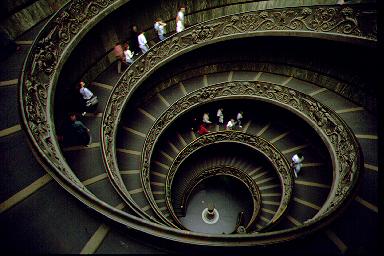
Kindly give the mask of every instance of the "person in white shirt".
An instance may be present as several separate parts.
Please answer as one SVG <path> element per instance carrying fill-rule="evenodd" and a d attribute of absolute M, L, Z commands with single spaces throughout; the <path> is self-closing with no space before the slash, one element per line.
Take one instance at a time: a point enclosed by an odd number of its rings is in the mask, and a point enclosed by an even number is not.
<path fill-rule="evenodd" d="M 185 18 L 185 14 L 184 16 L 185 10 L 185 6 L 181 6 L 179 9 L 179 10 L 176 17 L 176 32 L 180 32 L 184 30 L 185 28 L 184 24 Z"/>
<path fill-rule="evenodd" d="M 223 110 L 223 108 L 219 108 L 217 112 L 218 123 L 219 125 L 223 125 L 224 121 Z"/>
<path fill-rule="evenodd" d="M 145 38 L 144 32 L 141 32 L 138 37 L 139 48 L 141 49 L 143 54 L 147 52 L 149 49 L 149 47 L 147 43 L 146 36 Z"/>
<path fill-rule="evenodd" d="M 85 84 L 82 80 L 80 83 L 80 90 L 79 90 L 82 97 L 85 101 L 86 101 L 92 98 L 93 97 L 93 93 L 87 88 L 86 89 Z"/>
<path fill-rule="evenodd" d="M 166 23 L 165 23 L 159 18 L 155 21 L 154 28 L 156 31 L 161 42 L 162 41 L 165 39 L 165 29 Z"/>
<path fill-rule="evenodd" d="M 239 128 L 242 128 L 242 121 L 241 123 L 243 116 L 243 112 L 242 111 L 238 113 L 237 116 L 237 122 L 239 126 Z"/>
<path fill-rule="evenodd" d="M 235 126 L 236 123 L 234 119 L 233 118 L 229 120 L 226 126 L 226 130 L 233 130 Z"/>
<path fill-rule="evenodd" d="M 302 163 L 304 159 L 304 155 L 303 157 L 302 153 L 298 153 L 292 156 L 291 168 L 292 166 L 293 168 L 295 177 L 297 178 L 302 166 Z"/>
<path fill-rule="evenodd" d="M 133 63 L 133 59 L 132 59 L 134 55 L 134 52 L 130 51 L 129 47 L 130 46 L 126 43 L 124 47 L 125 48 L 124 52 L 125 58 L 126 63 L 132 64 Z"/>
<path fill-rule="evenodd" d="M 80 87 L 79 91 L 82 97 L 83 102 L 82 103 L 84 109 L 83 110 L 82 115 L 83 117 L 86 113 L 87 112 L 95 112 L 96 114 L 97 103 L 89 106 L 88 108 L 87 105 L 87 101 L 91 100 L 94 97 L 96 97 L 89 89 L 85 87 L 85 83 L 82 81 L 80 81 L 79 86 Z"/>
<path fill-rule="evenodd" d="M 211 124 L 212 123 L 209 119 L 209 114 L 208 113 L 204 113 L 203 118 L 203 122 L 207 124 Z"/>

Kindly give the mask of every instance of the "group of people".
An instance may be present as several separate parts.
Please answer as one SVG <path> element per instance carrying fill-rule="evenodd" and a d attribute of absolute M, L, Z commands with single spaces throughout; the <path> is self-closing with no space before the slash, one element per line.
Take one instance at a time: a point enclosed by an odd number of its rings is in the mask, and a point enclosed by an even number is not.
<path fill-rule="evenodd" d="M 212 123 L 210 120 L 208 112 L 205 112 L 201 120 L 199 120 L 195 117 L 193 120 L 193 125 L 192 130 L 196 132 L 200 135 L 203 135 L 209 133 L 209 128 Z M 226 123 L 225 128 L 227 130 L 233 130 L 237 128 L 235 127 L 242 128 L 243 112 L 241 111 L 237 113 L 236 117 L 236 121 L 235 122 L 235 118 L 230 118 L 228 122 Z M 224 127 L 224 109 L 220 107 L 217 111 L 216 116 L 217 117 L 216 124 L 222 127 Z"/>
<path fill-rule="evenodd" d="M 241 111 L 237 113 L 236 118 L 236 122 L 234 118 L 230 118 L 225 127 L 227 131 L 228 130 L 234 130 L 236 127 L 237 124 L 238 128 L 242 128 L 242 126 L 243 112 Z M 219 108 L 217 111 L 216 118 L 217 116 L 217 124 L 221 126 L 224 126 L 224 110 L 223 108 Z"/>
<path fill-rule="evenodd" d="M 85 146 L 91 143 L 90 131 L 84 124 L 84 123 L 77 119 L 79 115 L 84 116 L 88 113 L 98 114 L 97 110 L 98 102 L 99 102 L 97 96 L 88 88 L 86 86 L 84 81 L 80 81 L 76 87 L 76 93 L 80 101 L 78 106 L 80 107 L 79 111 L 75 112 L 70 112 L 67 116 L 59 132 L 61 134 L 57 137 L 61 143 L 66 146 L 74 146 L 81 145 Z M 80 112 L 82 114 L 76 114 Z M 77 107 L 74 108 L 77 109 Z"/>
<path fill-rule="evenodd" d="M 200 135 L 203 135 L 209 133 L 209 127 L 212 123 L 210 120 L 208 111 L 203 114 L 202 120 L 200 122 L 196 116 L 193 120 L 193 125 L 192 130 L 196 132 Z M 295 178 L 298 178 L 298 175 L 303 165 L 304 158 L 303 154 L 300 152 L 292 156 L 290 165 L 293 171 Z M 243 111 L 239 111 L 236 116 L 236 122 L 234 118 L 231 118 L 225 126 L 226 130 L 233 130 L 237 127 L 242 128 Z M 224 126 L 224 108 L 219 108 L 216 115 L 217 119 L 216 124 L 220 126 Z"/>
<path fill-rule="evenodd" d="M 62 143 L 67 146 L 81 145 L 86 146 L 91 143 L 90 129 L 85 126 L 84 123 L 78 120 L 76 113 L 72 112 L 68 114 L 67 119 L 64 123 L 61 133 L 58 137 L 58 140 Z M 143 54 L 149 49 L 144 32 L 137 33 L 137 26 L 132 26 L 132 32 L 137 34 L 137 41 L 131 44 L 134 51 L 131 51 L 128 43 L 125 43 L 123 47 L 120 43 L 116 43 L 114 50 L 115 55 L 118 60 L 118 73 L 121 73 L 121 63 L 132 63 L 133 61 L 134 53 L 138 54 L 140 48 Z M 78 91 L 80 99 L 81 115 L 84 116 L 87 112 L 97 114 L 98 99 L 96 95 L 94 95 L 90 89 L 86 87 L 84 82 L 81 80 L 76 88 Z M 200 122 L 197 117 L 193 119 L 194 124 L 192 130 L 201 135 L 209 133 L 209 127 L 212 123 L 209 117 L 209 113 L 205 112 Z M 294 175 L 297 178 L 303 164 L 304 157 L 302 153 L 298 153 L 292 156 L 291 167 L 293 169 Z M 236 122 L 234 118 L 230 118 L 225 127 L 226 130 L 233 130 L 237 127 L 242 129 L 243 112 L 239 111 L 236 116 Z M 184 28 L 184 17 L 185 7 L 181 6 L 176 18 L 176 31 L 181 32 Z M 161 41 L 165 39 L 165 28 L 166 24 L 160 19 L 156 19 L 154 27 Z M 224 128 L 224 108 L 219 108 L 216 113 L 216 124 Z"/>
<path fill-rule="evenodd" d="M 62 128 L 61 135 L 58 136 L 59 141 L 68 146 L 81 145 L 86 146 L 91 143 L 90 129 L 85 126 L 83 122 L 77 120 L 76 113 L 72 112 L 68 114 L 67 119 Z M 77 88 L 80 99 L 81 115 L 84 116 L 87 112 L 97 114 L 98 99 L 90 89 L 85 86 L 85 82 L 80 81 Z M 195 117 L 193 121 L 194 123 L 192 130 L 196 132 L 201 136 L 210 132 L 208 128 L 212 123 L 209 117 L 209 113 L 205 112 L 200 120 Z M 292 156 L 290 165 L 293 170 L 296 179 L 302 167 L 304 158 L 303 154 L 300 152 Z M 233 130 L 237 127 L 242 129 L 243 112 L 239 111 L 236 116 L 236 122 L 234 118 L 230 118 L 225 127 L 228 130 Z M 224 125 L 224 109 L 220 107 L 216 113 L 216 124 L 223 127 Z"/>
<path fill-rule="evenodd" d="M 129 64 L 133 63 L 133 59 L 135 51 L 131 51 L 128 43 L 124 43 L 124 46 L 117 42 L 115 45 L 114 50 L 114 54 L 117 60 L 117 73 L 120 74 L 121 72 L 121 68 L 122 64 Z M 138 53 L 137 50 L 136 53 Z"/>
<path fill-rule="evenodd" d="M 127 42 L 123 44 L 116 42 L 114 49 L 114 54 L 117 60 L 117 71 L 120 75 L 122 65 L 128 65 L 133 63 L 133 59 L 135 55 L 144 54 L 149 50 L 149 47 L 147 39 L 143 30 L 138 30 L 138 26 L 134 25 L 131 28 L 131 40 L 129 44 Z M 166 28 L 167 24 L 160 18 L 157 18 L 154 23 L 154 29 L 160 41 L 163 41 L 166 37 Z M 176 32 L 182 32 L 185 28 L 185 6 L 181 5 L 178 11 L 176 18 Z"/>
<path fill-rule="evenodd" d="M 90 129 L 87 128 L 82 121 L 78 120 L 78 116 L 85 116 L 87 112 L 97 114 L 98 99 L 96 95 L 87 87 L 83 81 L 80 81 L 76 87 L 75 97 L 79 97 L 80 102 L 79 103 L 80 110 L 77 112 L 77 106 L 72 109 L 76 112 L 69 112 L 61 128 L 58 132 L 58 139 L 64 146 L 74 146 L 81 145 L 86 146 L 91 143 Z M 117 72 L 121 73 L 122 64 L 129 64 L 133 63 L 135 55 L 144 54 L 149 50 L 149 46 L 143 30 L 139 31 L 137 26 L 133 25 L 131 28 L 131 41 L 123 44 L 117 42 L 113 50 L 115 56 L 118 61 Z M 165 40 L 166 28 L 166 23 L 159 18 L 155 20 L 154 29 L 158 36 L 160 41 Z M 185 29 L 184 20 L 185 6 L 180 6 L 179 10 L 176 17 L 176 31 L 180 32 Z"/>
<path fill-rule="evenodd" d="M 242 128 L 242 126 L 243 112 L 241 111 L 237 113 L 236 118 L 236 122 L 234 118 L 232 118 L 227 122 L 226 126 L 226 130 L 234 130 L 237 124 L 238 128 Z M 219 125 L 223 125 L 224 123 L 224 121 L 223 108 L 219 108 L 217 112 L 217 121 Z"/>

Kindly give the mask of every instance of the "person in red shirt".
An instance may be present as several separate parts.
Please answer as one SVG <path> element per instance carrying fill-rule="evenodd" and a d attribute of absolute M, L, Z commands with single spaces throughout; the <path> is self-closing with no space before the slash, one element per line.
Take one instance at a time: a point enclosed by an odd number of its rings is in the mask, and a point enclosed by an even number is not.
<path fill-rule="evenodd" d="M 124 54 L 123 48 L 121 44 L 120 43 L 116 43 L 114 49 L 114 54 L 117 60 L 117 64 L 118 64 L 117 68 L 118 70 L 118 74 L 122 73 L 121 72 L 121 64 L 124 60 L 125 57 Z"/>
<path fill-rule="evenodd" d="M 203 135 L 209 133 L 209 130 L 206 128 L 204 123 L 200 124 L 198 131 L 198 133 L 199 135 Z"/>

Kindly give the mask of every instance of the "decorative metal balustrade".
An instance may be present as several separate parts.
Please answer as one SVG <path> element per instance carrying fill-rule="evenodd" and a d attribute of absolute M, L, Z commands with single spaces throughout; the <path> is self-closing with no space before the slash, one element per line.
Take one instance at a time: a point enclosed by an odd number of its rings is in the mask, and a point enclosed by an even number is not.
<path fill-rule="evenodd" d="M 265 101 L 288 110 L 298 115 L 316 130 L 318 134 L 328 149 L 332 162 L 334 173 L 334 181 L 330 196 L 319 212 L 325 212 L 324 217 L 331 212 L 335 212 L 338 208 L 342 206 L 340 203 L 347 200 L 357 181 L 362 167 L 362 160 L 359 145 L 352 132 L 342 119 L 333 111 L 309 96 L 298 91 L 286 87 L 273 84 L 266 82 L 244 81 L 235 81 L 216 84 L 193 91 L 172 104 L 155 122 L 152 127 L 148 132 L 143 148 L 141 170 L 142 185 L 149 202 L 159 217 L 168 222 L 158 209 L 151 191 L 150 180 L 150 166 L 152 153 L 157 140 L 163 133 L 177 118 L 199 106 L 216 100 L 243 98 Z M 285 185 L 291 186 L 289 179 L 290 175 L 283 176 Z M 318 214 L 312 219 L 320 219 L 322 218 Z"/>
<path fill-rule="evenodd" d="M 201 136 L 185 147 L 176 157 L 172 163 L 166 177 L 165 195 L 166 203 L 171 214 L 171 215 L 178 224 L 181 225 L 175 213 L 171 202 L 172 196 L 171 192 L 173 180 L 179 168 L 186 159 L 193 153 L 203 148 L 212 144 L 233 142 L 231 143 L 241 143 L 257 151 L 265 157 L 271 164 L 273 168 L 277 173 L 280 179 L 280 183 L 282 190 L 282 196 L 279 207 L 274 216 L 267 225 L 268 226 L 277 222 L 283 215 L 288 206 L 291 198 L 293 187 L 293 177 L 289 163 L 282 153 L 276 149 L 273 145 L 260 137 L 254 136 L 246 133 L 234 131 L 225 131 L 223 132 L 215 132 Z M 254 198 L 254 207 L 256 207 L 258 202 L 260 201 L 260 194 L 254 180 L 245 173 L 241 172 L 237 175 L 241 175 L 247 187 L 251 192 Z M 259 211 L 258 208 L 254 208 L 252 217 L 246 229 L 253 225 Z"/>
<path fill-rule="evenodd" d="M 115 151 L 114 140 L 116 136 L 116 130 L 122 110 L 131 96 L 141 83 L 160 66 L 178 56 L 195 48 L 223 40 L 250 36 L 261 35 L 283 35 L 289 30 L 296 31 L 295 35 L 306 36 L 309 31 L 316 32 L 309 35 L 322 37 L 327 36 L 332 40 L 335 34 L 339 34 L 339 40 L 352 40 L 351 37 L 358 42 L 374 42 L 376 33 L 374 28 L 370 31 L 359 27 L 358 17 L 354 16 L 357 12 L 350 7 L 343 8 L 337 7 L 321 7 L 287 8 L 283 10 L 270 10 L 231 15 L 209 21 L 192 27 L 165 40 L 161 43 L 154 46 L 150 51 L 139 58 L 125 73 L 113 90 L 103 117 L 102 138 L 102 146 L 108 171 L 114 185 L 127 200 L 132 200 L 125 187 L 120 176 L 117 171 L 118 167 L 114 160 Z M 143 155 L 148 153 L 147 148 L 144 147 Z M 150 163 L 143 161 L 144 166 Z"/>
<path fill-rule="evenodd" d="M 264 10 L 225 16 L 196 25 L 170 37 L 153 47 L 136 61 L 123 75 L 113 90 L 102 119 L 102 149 L 107 170 L 114 186 L 128 205 L 139 218 L 112 207 L 94 196 L 77 178 L 64 159 L 57 140 L 53 119 L 54 94 L 57 81 L 63 65 L 76 45 L 87 32 L 101 19 L 128 1 L 105 0 L 87 1 L 76 0 L 70 2 L 54 15 L 40 33 L 34 42 L 25 61 L 19 83 L 19 101 L 23 126 L 26 131 L 34 151 L 41 163 L 60 185 L 88 206 L 108 217 L 132 228 L 150 234 L 186 243 L 211 244 L 226 246 L 238 245 L 239 237 L 222 236 L 218 237 L 177 230 L 154 223 L 138 208 L 125 190 L 116 165 L 115 146 L 116 129 L 123 109 L 141 83 L 158 68 L 180 55 L 202 46 L 225 40 L 246 37 L 275 35 L 313 37 L 373 45 L 377 42 L 376 11 L 371 7 L 364 5 L 342 6 L 317 6 Z M 261 92 L 265 86 L 271 89 L 265 94 L 271 96 L 264 99 L 287 107 L 310 122 L 319 133 L 325 143 L 329 148 L 333 161 L 335 177 L 331 195 L 317 215 L 301 227 L 294 230 L 287 230 L 274 234 L 241 235 L 241 246 L 273 243 L 291 239 L 316 229 L 331 219 L 331 215 L 347 201 L 360 173 L 362 160 L 358 145 L 351 131 L 334 112 L 307 96 L 297 97 L 300 93 L 290 90 L 285 94 L 285 88 L 265 85 L 259 88 Z M 289 104 L 297 101 L 304 108 L 300 110 Z M 293 102 L 284 102 L 289 98 Z"/>

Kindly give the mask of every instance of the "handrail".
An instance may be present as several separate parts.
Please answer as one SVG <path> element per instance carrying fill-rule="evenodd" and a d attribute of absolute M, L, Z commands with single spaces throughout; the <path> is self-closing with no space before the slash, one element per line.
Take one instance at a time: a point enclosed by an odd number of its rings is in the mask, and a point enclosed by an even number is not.
<path fill-rule="evenodd" d="M 229 39 L 263 35 L 292 35 L 325 38 L 332 40 L 351 41 L 364 44 L 374 44 L 376 40 L 375 30 L 368 30 L 357 21 L 360 11 L 357 7 L 312 6 L 312 7 L 287 8 L 280 10 L 275 9 L 242 13 L 220 17 L 191 27 L 157 44 L 148 52 L 142 55 L 129 67 L 113 89 L 102 119 L 103 124 L 101 137 L 102 141 L 102 148 L 105 164 L 112 182 L 120 194 L 130 199 L 118 170 L 115 151 L 116 130 L 124 107 L 130 98 L 142 82 L 159 67 L 182 54 L 202 46 Z M 150 162 L 144 162 L 146 166 Z M 144 187 L 145 191 L 150 188 Z M 161 217 L 163 221 L 167 220 Z"/>
<path fill-rule="evenodd" d="M 346 200 L 349 194 L 348 191 L 352 191 L 361 169 L 361 153 L 357 142 L 351 130 L 339 116 L 333 111 L 315 100 L 311 97 L 300 92 L 286 87 L 265 82 L 243 81 L 237 81 L 233 82 L 225 82 L 202 88 L 191 93 L 178 100 L 172 105 L 158 118 L 148 134 L 143 149 L 144 153 L 143 158 L 148 157 L 144 162 L 150 163 L 150 156 L 157 139 L 177 117 L 201 104 L 220 99 L 237 98 L 235 97 L 263 100 L 282 107 L 288 109 L 299 116 L 315 129 L 327 147 L 331 156 L 332 164 L 335 174 L 334 185 L 331 191 L 334 195 L 329 197 L 326 204 L 323 205 L 322 209 L 327 208 L 328 214 L 336 211 L 340 205 L 333 203 Z M 340 151 L 344 154 L 336 153 L 335 148 L 340 146 L 333 137 L 337 130 L 341 130 L 345 131 L 339 139 L 348 145 L 349 151 Z M 143 182 L 148 182 L 146 191 L 151 202 L 150 192 L 149 175 L 149 169 L 145 168 L 150 166 L 144 165 L 142 171 Z M 344 172 L 342 176 L 347 176 L 352 178 L 348 181 L 344 179 L 343 185 L 340 184 L 340 172 Z M 335 189 L 340 191 L 340 186 L 343 186 L 343 193 L 338 192 L 335 196 Z M 352 169 L 347 170 L 346 168 L 340 169 L 340 165 L 348 166 Z M 320 221 L 326 215 L 318 217 Z M 348 156 L 359 156 L 354 158 Z M 321 117 L 321 122 L 317 119 Z M 153 206 L 154 211 L 157 206 Z"/>
<path fill-rule="evenodd" d="M 280 183 L 282 190 L 282 195 L 279 206 L 275 214 L 267 226 L 274 224 L 282 217 L 289 204 L 293 190 L 293 175 L 289 163 L 283 154 L 274 146 L 263 138 L 238 131 L 222 131 L 220 132 L 213 132 L 201 136 L 187 145 L 182 151 L 180 151 L 173 161 L 166 176 L 165 195 L 167 205 L 171 215 L 177 223 L 181 224 L 175 214 L 171 201 L 171 193 L 173 180 L 179 168 L 188 157 L 203 148 L 212 144 L 225 143 L 236 143 L 241 144 L 259 152 L 272 165 L 279 177 Z M 249 229 L 249 225 L 253 224 L 256 219 L 258 211 L 256 211 L 256 208 L 249 224 L 246 228 Z M 248 178 L 248 174 L 244 174 L 244 179 Z"/>
<path fill-rule="evenodd" d="M 124 4 L 130 0 L 95 0 L 86 2 L 70 1 L 52 16 L 36 37 L 25 60 L 19 81 L 19 102 L 22 124 L 31 143 L 32 149 L 55 180 L 80 200 L 100 212 L 106 211 L 111 212 L 115 211 L 113 207 L 98 199 L 83 185 L 65 161 L 56 138 L 56 133 L 53 120 L 53 106 L 55 87 L 62 67 L 76 43 L 99 21 L 106 15 Z M 142 212 L 136 212 L 137 215 L 143 217 Z M 89 200 L 95 200 L 93 204 L 89 205 Z M 124 201 L 129 205 L 130 201 Z"/>
<path fill-rule="evenodd" d="M 335 155 L 334 147 L 332 138 L 328 138 L 328 130 L 324 131 L 321 129 L 336 129 L 349 130 L 348 126 L 338 117 L 336 113 L 328 108 L 318 113 L 313 113 L 316 109 L 311 105 L 315 104 L 317 109 L 327 108 L 311 97 L 295 90 L 285 87 L 266 82 L 242 81 L 236 81 L 232 82 L 223 82 L 196 90 L 186 95 L 171 105 L 155 122 L 152 127 L 148 132 L 143 146 L 141 178 L 147 197 L 155 212 L 160 215 L 161 211 L 158 210 L 151 191 L 150 180 L 150 166 L 152 154 L 157 138 L 180 116 L 200 105 L 221 99 L 244 98 L 266 101 L 289 110 L 299 116 L 311 126 L 318 131 L 319 135 L 328 149 L 332 160 L 332 165 L 337 175 L 339 170 L 338 165 L 347 159 L 343 156 L 338 159 Z M 324 123 L 320 123 L 320 128 L 316 119 L 319 115 L 324 116 L 323 121 L 328 120 L 325 116 L 330 117 L 330 128 L 324 127 Z M 344 136 L 349 137 L 349 141 L 355 141 L 351 130 L 348 136 L 345 132 Z M 357 141 L 351 152 L 358 152 Z M 284 182 L 289 182 L 287 177 Z M 333 181 L 337 183 L 337 177 Z M 343 197 L 347 195 L 338 195 Z M 335 125 L 335 120 L 338 120 Z"/>
<path fill-rule="evenodd" d="M 340 177 L 345 177 L 342 181 L 351 186 L 345 189 L 337 184 L 337 196 L 341 201 L 330 202 L 330 208 L 322 216 L 322 221 L 315 225 L 305 224 L 301 227 L 282 231 L 277 233 L 269 233 L 262 236 L 257 234 L 237 236 L 206 236 L 201 234 L 172 229 L 132 215 L 116 209 L 97 198 L 83 186 L 66 163 L 55 137 L 56 133 L 53 123 L 53 96 L 55 88 L 62 66 L 75 45 L 87 31 L 91 29 L 97 21 L 129 0 L 96 0 L 86 2 L 74 1 L 67 4 L 55 15 L 51 19 L 39 34 L 33 44 L 25 61 L 19 83 L 19 100 L 22 124 L 32 145 L 34 151 L 39 158 L 42 164 L 53 177 L 58 182 L 68 191 L 88 206 L 108 217 L 132 228 L 153 235 L 185 243 L 225 246 L 236 246 L 260 245 L 293 239 L 321 227 L 332 219 L 330 215 L 348 199 L 344 196 L 350 193 L 361 169 L 361 153 L 357 155 L 356 160 L 342 167 Z M 376 12 L 357 19 L 358 14 L 364 9 L 366 5 L 357 5 L 349 7 L 336 7 L 332 6 L 318 7 L 284 8 L 283 11 L 271 10 L 256 12 L 266 19 L 275 12 L 282 14 L 289 10 L 298 15 L 303 11 L 303 18 L 309 20 L 315 20 L 313 10 L 325 9 L 333 11 L 335 19 L 339 21 L 336 26 L 327 31 L 304 27 L 307 31 L 299 30 L 299 27 L 292 27 L 285 30 L 277 30 L 272 26 L 256 31 L 246 27 L 242 30 L 226 30 L 227 34 L 211 38 L 205 32 L 207 27 L 200 25 L 193 26 L 157 45 L 135 62 L 131 69 L 128 69 L 113 91 L 106 111 L 103 116 L 102 139 L 102 147 L 107 167 L 116 160 L 113 149 L 110 155 L 107 149 L 114 144 L 115 134 L 111 125 L 118 122 L 113 116 L 123 108 L 128 99 L 146 77 L 152 73 L 159 67 L 174 58 L 178 55 L 207 44 L 229 39 L 262 35 L 288 35 L 309 36 L 333 40 L 350 41 L 355 43 L 376 44 L 376 30 L 369 31 L 365 30 L 368 26 L 364 28 L 365 18 L 374 16 Z M 245 13 L 223 17 L 221 21 L 230 29 L 236 29 L 243 28 L 236 26 L 242 21 Z M 175 53 L 168 56 L 169 51 L 164 51 L 158 55 L 158 50 L 172 49 Z M 320 22 L 324 24 L 331 24 L 320 15 Z M 115 187 L 115 178 L 110 172 L 110 179 Z M 348 142 L 351 131 L 347 127 L 346 132 Z M 354 143 L 349 144 L 354 149 L 359 146 Z M 111 110 L 113 104 L 119 105 L 115 110 Z M 143 212 L 135 212 L 141 217 Z M 120 92 L 122 97 L 116 97 Z M 272 25 L 273 21 L 266 24 Z M 337 173 L 341 170 L 336 168 Z M 217 18 L 214 22 L 221 20 Z M 132 204 L 128 199 L 127 203 Z"/>

